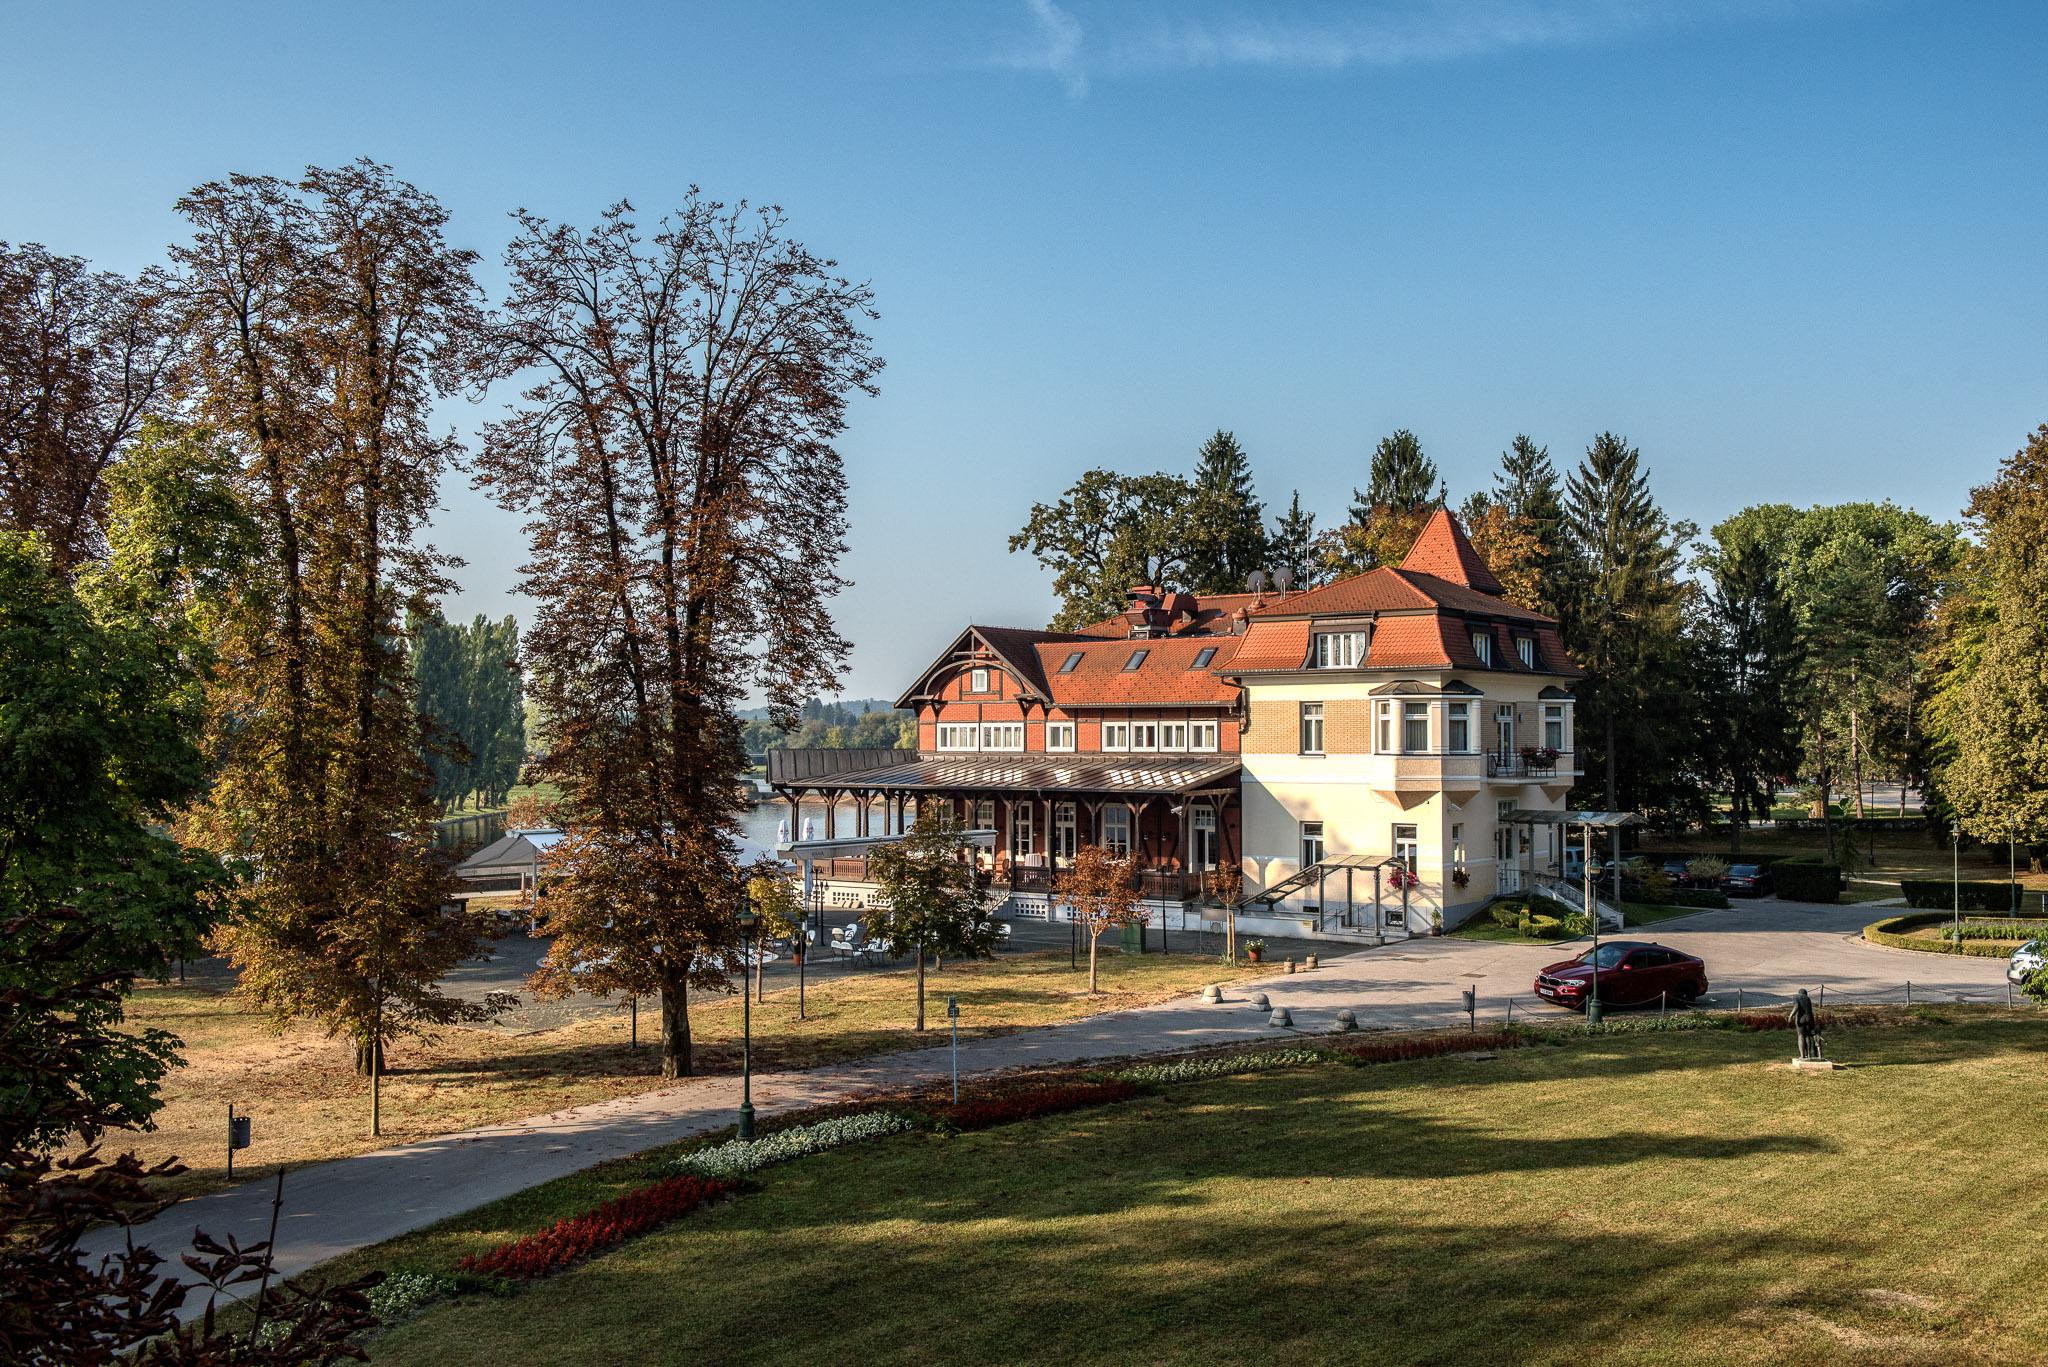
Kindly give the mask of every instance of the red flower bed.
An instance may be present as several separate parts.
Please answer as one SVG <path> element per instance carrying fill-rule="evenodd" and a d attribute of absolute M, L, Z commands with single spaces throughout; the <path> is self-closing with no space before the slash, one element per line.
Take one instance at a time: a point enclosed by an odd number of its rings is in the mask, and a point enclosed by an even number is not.
<path fill-rule="evenodd" d="M 934 1118 L 961 1131 L 979 1130 L 1031 1118 L 1126 1100 L 1141 1094 L 1141 1089 L 1128 1082 L 1112 1081 L 1078 1082 L 1015 1090 L 980 1099 L 969 1099 L 955 1106 L 933 1107 Z"/>
<path fill-rule="evenodd" d="M 1380 1063 L 1421 1059 L 1474 1051 L 1513 1048 L 1526 1042 L 1518 1032 L 1496 1030 L 1471 1034 L 1368 1041 L 1348 1048 L 1346 1052 L 1366 1063 Z"/>
<path fill-rule="evenodd" d="M 456 1264 L 460 1271 L 519 1279 L 544 1277 L 579 1259 L 636 1237 L 737 1189 L 736 1182 L 678 1175 L 626 1193 L 589 1210 L 560 1220 L 546 1229 L 500 1245 L 483 1254 L 466 1256 Z"/>

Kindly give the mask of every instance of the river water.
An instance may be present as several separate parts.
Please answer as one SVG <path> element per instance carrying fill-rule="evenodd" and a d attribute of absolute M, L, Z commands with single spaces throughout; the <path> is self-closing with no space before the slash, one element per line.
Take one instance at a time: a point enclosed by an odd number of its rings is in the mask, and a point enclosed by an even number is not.
<path fill-rule="evenodd" d="M 435 836 L 438 847 L 461 859 L 504 835 L 507 826 L 502 812 L 482 815 L 455 816 L 438 823 Z M 744 814 L 741 835 L 742 863 L 774 848 L 780 823 L 788 819 L 788 803 L 778 800 L 760 804 Z M 822 837 L 824 828 L 824 804 L 806 801 L 802 807 L 802 818 L 810 822 L 814 836 Z M 834 828 L 849 833 L 853 828 L 852 807 L 843 805 Z"/>

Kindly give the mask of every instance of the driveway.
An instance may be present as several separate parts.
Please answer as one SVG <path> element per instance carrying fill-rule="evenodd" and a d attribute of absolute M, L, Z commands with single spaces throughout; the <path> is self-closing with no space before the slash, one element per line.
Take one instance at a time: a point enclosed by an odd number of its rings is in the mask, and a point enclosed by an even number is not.
<path fill-rule="evenodd" d="M 334 1256 L 405 1233 L 582 1168 L 730 1125 L 739 1099 L 737 1078 L 688 1079 L 672 1088 L 297 1169 L 287 1176 L 277 1250 L 279 1270 L 289 1276 Z M 1461 990 L 1474 985 L 1484 1021 L 1525 1014 L 1562 1014 L 1529 995 L 1535 969 L 1574 951 L 1574 946 L 1522 946 L 1445 938 L 1418 940 L 1330 959 L 1314 974 L 1278 975 L 1233 987 L 1226 1002 L 1208 1005 L 1196 997 L 963 1044 L 958 1053 L 963 1075 L 1321 1033 L 1334 1029 L 1336 1011 L 1349 1008 L 1366 1028 L 1438 1027 L 1462 1023 Z M 1767 901 L 1671 921 L 1632 935 L 1695 953 L 1706 961 L 1717 1005 L 1783 1003 L 1800 987 L 1824 988 L 1830 1000 L 1903 1002 L 1909 978 L 1915 999 L 2004 1000 L 2003 961 L 1918 954 L 1865 945 L 1853 935 L 1876 914 L 1869 908 L 1822 907 Z M 944 1079 L 947 1051 L 928 1048 L 805 1072 L 764 1075 L 754 1079 L 754 1105 L 764 1115 L 841 1100 L 875 1089 Z M 267 1179 L 178 1204 L 135 1233 L 174 1261 L 195 1226 L 251 1242 L 265 1235 L 272 1185 Z M 1253 992 L 1293 1012 L 1293 1029 L 1271 1027 Z M 83 1242 L 88 1256 L 118 1248 L 120 1231 L 100 1230 Z"/>

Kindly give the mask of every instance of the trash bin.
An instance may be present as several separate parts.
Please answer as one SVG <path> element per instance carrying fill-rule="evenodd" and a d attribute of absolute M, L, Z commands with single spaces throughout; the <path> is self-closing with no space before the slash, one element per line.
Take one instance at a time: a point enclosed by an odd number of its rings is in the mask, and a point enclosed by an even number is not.
<path fill-rule="evenodd" d="M 1125 922 L 1122 927 L 1122 949 L 1131 952 L 1142 952 L 1144 947 L 1143 939 L 1145 928 L 1142 922 Z"/>

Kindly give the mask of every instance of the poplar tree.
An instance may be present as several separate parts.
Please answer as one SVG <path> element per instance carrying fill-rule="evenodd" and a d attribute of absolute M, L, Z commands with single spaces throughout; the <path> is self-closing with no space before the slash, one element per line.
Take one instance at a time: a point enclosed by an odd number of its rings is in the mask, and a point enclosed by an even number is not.
<path fill-rule="evenodd" d="M 280 1023 L 311 1017 L 355 1042 L 359 1070 L 379 1071 L 388 1041 L 481 1013 L 437 986 L 448 970 L 484 945 L 481 920 L 443 910 L 452 880 L 431 839 L 434 804 L 402 622 L 446 588 L 446 561 L 420 539 L 457 440 L 431 427 L 432 403 L 457 388 L 480 321 L 472 254 L 444 241 L 445 210 L 430 196 L 367 160 L 332 169 L 309 168 L 297 182 L 243 174 L 200 186 L 177 202 L 193 236 L 173 251 L 183 326 L 193 349 L 189 402 L 236 458 L 236 493 L 254 521 L 258 548 L 243 571 L 247 589 L 220 625 L 221 664 L 209 698 L 220 770 L 190 829 L 212 849 L 262 875 L 245 881 L 220 944 L 241 972 L 241 990 Z"/>
<path fill-rule="evenodd" d="M 777 725 L 791 726 L 805 697 L 834 691 L 846 648 L 829 615 L 846 534 L 844 472 L 837 446 L 852 395 L 871 392 L 882 363 L 862 327 L 874 317 L 871 292 L 793 239 L 780 210 L 725 206 L 692 191 L 648 237 L 622 202 L 586 231 L 523 213 L 505 259 L 511 283 L 494 325 L 492 375 L 526 382 L 510 416 L 486 428 L 479 480 L 503 506 L 529 517 L 530 561 L 520 586 L 539 606 L 523 642 L 528 671 L 551 734 L 541 772 L 560 786 L 566 834 L 551 863 L 550 923 L 555 933 L 534 985 L 544 992 L 584 989 L 661 997 L 663 1075 L 691 1072 L 689 990 L 726 988 L 738 958 L 740 782 L 748 770 L 738 710 L 750 686 L 765 695 Z"/>
<path fill-rule="evenodd" d="M 1973 491 L 1968 512 L 1979 539 L 1966 562 L 1955 602 L 1945 607 L 1943 636 L 1932 657 L 1938 687 L 1931 713 L 1939 757 L 1935 780 L 1942 801 L 1970 835 L 1989 844 L 2011 840 L 2035 850 L 2048 841 L 2048 652 L 2048 425 L 2043 425 L 2000 467 L 1997 479 Z"/>

